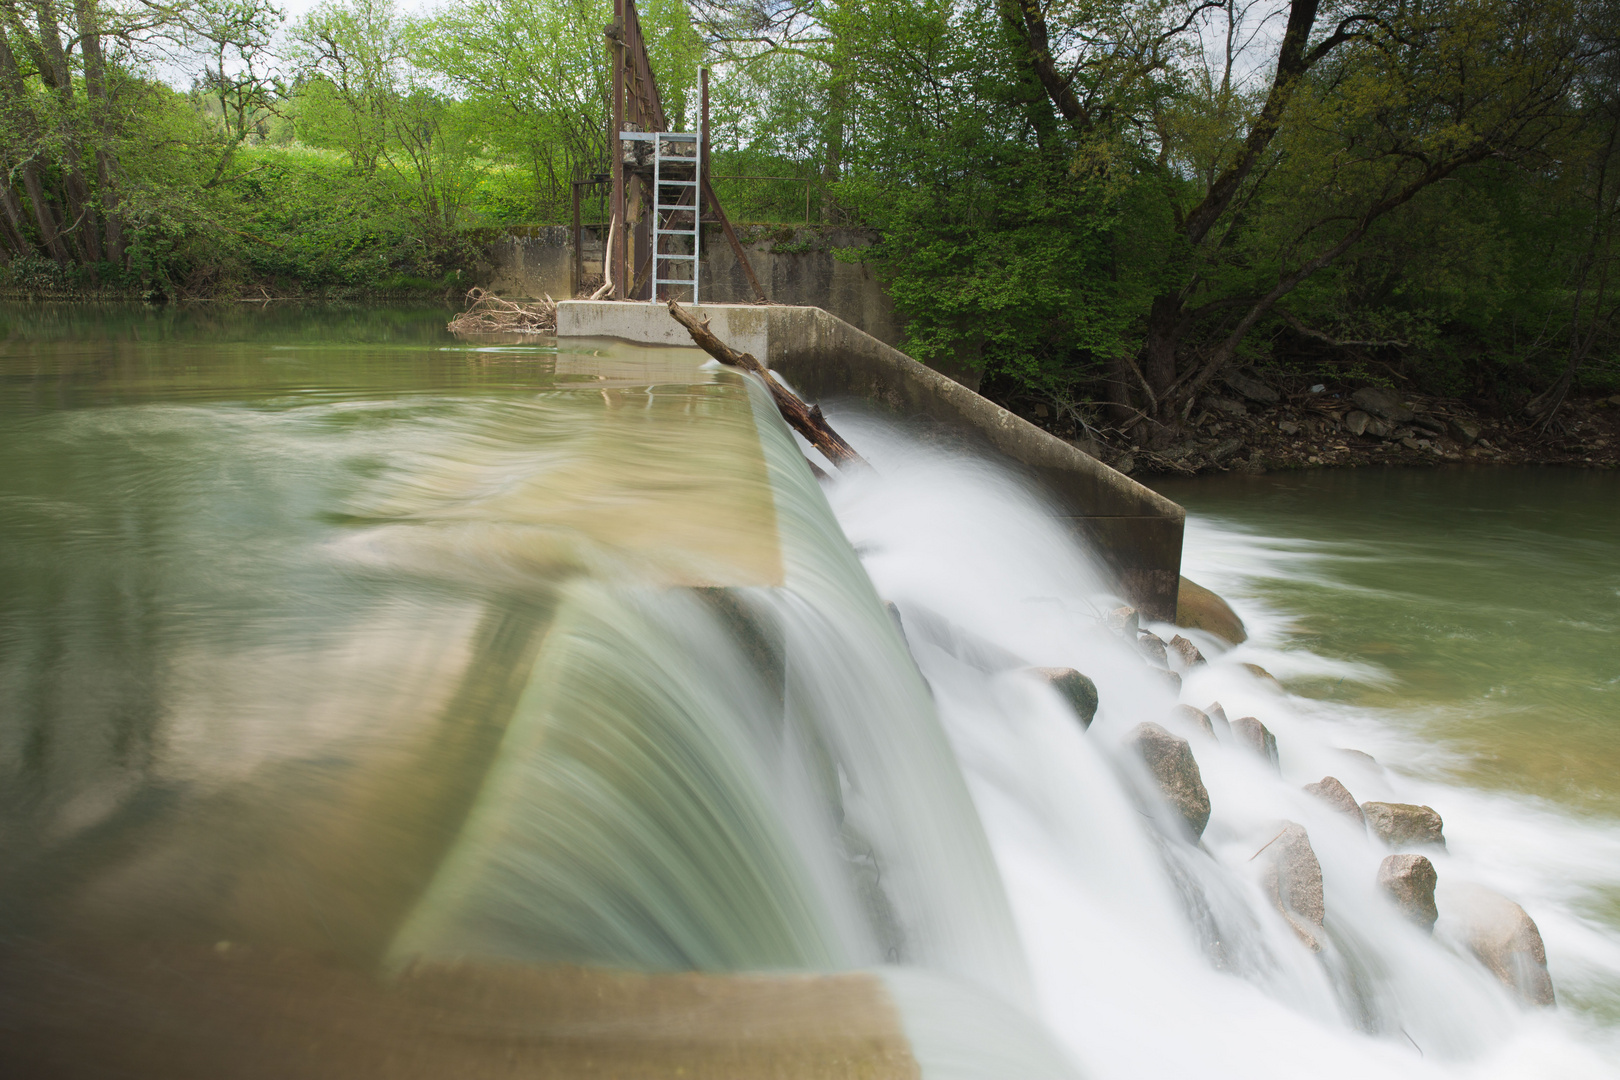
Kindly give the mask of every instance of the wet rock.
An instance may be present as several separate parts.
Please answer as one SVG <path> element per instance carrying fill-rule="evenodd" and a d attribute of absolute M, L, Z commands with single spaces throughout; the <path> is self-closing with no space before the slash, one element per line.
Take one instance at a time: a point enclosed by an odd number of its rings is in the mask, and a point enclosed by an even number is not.
<path fill-rule="evenodd" d="M 1210 800 L 1188 741 L 1176 736 L 1160 725 L 1149 722 L 1140 724 L 1125 738 L 1126 746 L 1144 762 L 1164 796 L 1181 817 L 1194 841 L 1202 835 L 1210 817 Z"/>
<path fill-rule="evenodd" d="M 1430 807 L 1423 805 L 1377 802 L 1368 802 L 1361 805 L 1368 824 L 1389 847 L 1432 844 L 1445 847 L 1442 817 Z"/>
<path fill-rule="evenodd" d="M 1339 747 L 1337 752 L 1350 758 L 1360 764 L 1377 771 L 1382 771 L 1382 767 L 1371 754 L 1359 750 Z"/>
<path fill-rule="evenodd" d="M 1104 618 L 1106 626 L 1115 634 L 1121 634 L 1133 639 L 1139 632 L 1139 614 L 1135 608 L 1127 606 L 1121 606 L 1108 611 Z"/>
<path fill-rule="evenodd" d="M 1224 740 L 1231 738 L 1232 732 L 1231 725 L 1222 705 L 1217 701 L 1205 707 L 1204 712 L 1210 719 L 1216 731 L 1218 737 Z"/>
<path fill-rule="evenodd" d="M 1234 416 L 1246 416 L 1248 409 L 1242 402 L 1218 396 L 1212 396 L 1205 399 L 1205 406 L 1212 410 Z"/>
<path fill-rule="evenodd" d="M 1232 644 L 1240 644 L 1248 639 L 1242 621 L 1222 598 L 1214 592 L 1196 584 L 1183 576 L 1179 582 L 1175 622 L 1178 627 L 1202 630 Z"/>
<path fill-rule="evenodd" d="M 1265 859 L 1262 884 L 1274 904 L 1303 943 L 1314 951 L 1320 951 L 1322 926 L 1325 915 L 1325 901 L 1321 868 L 1304 827 L 1294 822 L 1284 822 L 1282 831 L 1257 854 Z"/>
<path fill-rule="evenodd" d="M 1351 399 L 1359 408 L 1376 417 L 1402 424 L 1412 421 L 1416 414 L 1397 395 L 1385 389 L 1372 387 L 1364 387 L 1357 390 L 1351 395 Z"/>
<path fill-rule="evenodd" d="M 1448 420 L 1447 427 L 1450 434 L 1458 441 L 1468 446 L 1472 445 L 1479 439 L 1482 429 L 1478 424 L 1466 419 L 1453 417 Z"/>
<path fill-rule="evenodd" d="M 1065 667 L 1034 667 L 1026 670 L 1031 674 L 1044 681 L 1061 695 L 1074 711 L 1083 728 L 1089 728 L 1095 716 L 1099 703 L 1099 695 L 1095 683 L 1090 678 L 1074 669 Z"/>
<path fill-rule="evenodd" d="M 1275 736 L 1256 717 L 1248 716 L 1231 721 L 1230 726 L 1235 741 L 1240 745 L 1246 747 L 1270 762 L 1274 768 L 1280 768 L 1280 760 Z"/>
<path fill-rule="evenodd" d="M 1171 718 L 1177 727 L 1194 728 L 1214 740 L 1215 733 L 1211 719 L 1205 712 L 1189 705 L 1181 704 L 1174 707 L 1171 714 Z"/>
<path fill-rule="evenodd" d="M 1438 917 L 1434 896 L 1437 882 L 1437 873 L 1432 863 L 1424 856 L 1416 854 L 1395 854 L 1385 857 L 1380 866 L 1377 880 L 1379 887 L 1387 892 L 1407 917 L 1427 932 L 1431 931 Z"/>
<path fill-rule="evenodd" d="M 1365 411 L 1353 410 L 1345 417 L 1344 426 L 1349 433 L 1360 436 L 1365 433 L 1371 418 Z"/>
<path fill-rule="evenodd" d="M 1535 923 L 1519 904 L 1491 891 L 1480 887 L 1470 887 L 1457 893 L 1455 913 L 1463 929 L 1463 937 L 1476 957 L 1527 1004 L 1552 1007 L 1556 1002 L 1553 984 L 1547 968 L 1544 944 Z M 1448 916 L 1453 914 L 1452 905 L 1448 903 Z"/>
<path fill-rule="evenodd" d="M 1225 385 L 1246 399 L 1264 404 L 1273 404 L 1280 400 L 1280 395 L 1276 390 L 1257 379 L 1241 372 L 1234 371 L 1226 374 L 1223 378 Z"/>
<path fill-rule="evenodd" d="M 1365 814 L 1353 796 L 1339 780 L 1331 776 L 1326 776 L 1321 781 L 1303 786 L 1303 790 L 1308 794 L 1323 801 L 1335 809 L 1354 820 L 1358 826 L 1365 828 Z"/>
<path fill-rule="evenodd" d="M 1241 666 L 1257 678 L 1270 684 L 1274 688 L 1280 690 L 1282 686 L 1271 673 L 1259 665 L 1251 663 L 1245 663 Z"/>
<path fill-rule="evenodd" d="M 1182 686 L 1182 680 L 1180 675 L 1167 669 L 1150 669 L 1155 671 L 1156 675 L 1160 678 L 1163 686 L 1174 696 L 1179 697 Z"/>
<path fill-rule="evenodd" d="M 1168 660 L 1166 643 L 1155 634 L 1147 631 L 1139 631 L 1137 639 L 1137 646 L 1140 653 L 1157 666 L 1168 668 Z"/>
<path fill-rule="evenodd" d="M 1190 669 L 1196 666 L 1205 664 L 1206 660 L 1196 646 L 1188 639 L 1179 634 L 1174 636 L 1168 644 L 1168 652 L 1177 658 L 1180 666 L 1183 670 Z"/>

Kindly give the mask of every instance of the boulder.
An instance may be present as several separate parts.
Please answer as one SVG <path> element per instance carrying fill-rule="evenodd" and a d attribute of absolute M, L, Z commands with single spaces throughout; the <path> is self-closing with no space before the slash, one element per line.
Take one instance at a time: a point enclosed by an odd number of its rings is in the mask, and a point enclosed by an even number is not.
<path fill-rule="evenodd" d="M 1394 424 L 1381 419 L 1370 418 L 1366 426 L 1364 434 L 1381 439 L 1390 439 L 1395 433 L 1396 429 Z"/>
<path fill-rule="evenodd" d="M 1437 418 L 1421 414 L 1416 414 L 1411 421 L 1414 427 L 1422 428 L 1436 435 L 1442 435 L 1446 434 L 1447 427 L 1445 423 Z"/>
<path fill-rule="evenodd" d="M 1473 445 L 1479 438 L 1482 430 L 1479 424 L 1466 419 L 1453 417 L 1448 419 L 1447 426 L 1449 432 L 1457 441 L 1469 446 Z"/>
<path fill-rule="evenodd" d="M 1188 740 L 1177 737 L 1160 725 L 1149 722 L 1140 724 L 1125 738 L 1126 745 L 1144 762 L 1165 798 L 1180 815 L 1193 840 L 1200 838 L 1210 818 L 1210 800 Z"/>
<path fill-rule="evenodd" d="M 1320 951 L 1322 926 L 1325 915 L 1325 904 L 1321 866 L 1311 846 L 1305 828 L 1297 823 L 1283 822 L 1282 831 L 1257 854 L 1265 859 L 1262 884 L 1272 902 L 1304 944 L 1314 951 Z"/>
<path fill-rule="evenodd" d="M 1359 408 L 1376 417 L 1402 424 L 1413 421 L 1415 414 L 1397 395 L 1385 389 L 1373 387 L 1364 387 L 1357 390 L 1351 395 L 1351 399 Z"/>
<path fill-rule="evenodd" d="M 1210 718 L 1218 737 L 1229 739 L 1232 733 L 1231 725 L 1222 705 L 1217 701 L 1205 707 L 1204 712 Z"/>
<path fill-rule="evenodd" d="M 1163 686 L 1174 696 L 1179 697 L 1182 686 L 1181 676 L 1177 673 L 1164 669 L 1152 669 L 1160 679 Z"/>
<path fill-rule="evenodd" d="M 1122 606 L 1110 610 L 1104 617 L 1105 623 L 1112 632 L 1134 639 L 1139 631 L 1139 615 L 1136 609 L 1128 606 Z"/>
<path fill-rule="evenodd" d="M 1270 762 L 1274 768 L 1280 768 L 1277 744 L 1275 737 L 1256 717 L 1248 716 L 1231 721 L 1230 727 L 1235 740 L 1240 745 L 1245 746 Z"/>
<path fill-rule="evenodd" d="M 1210 452 L 1210 459 L 1217 463 L 1228 457 L 1233 453 L 1242 448 L 1243 440 L 1236 438 L 1228 438 L 1218 443 Z M 1183 588 L 1185 588 L 1186 579 L 1182 578 Z M 1178 613 L 1178 625 L 1179 623 L 1179 611 Z"/>
<path fill-rule="evenodd" d="M 1437 882 L 1437 872 L 1427 857 L 1416 854 L 1393 854 L 1385 858 L 1380 865 L 1377 881 L 1380 888 L 1386 891 L 1406 916 L 1426 932 L 1431 932 L 1438 917 L 1434 896 Z"/>
<path fill-rule="evenodd" d="M 1536 1006 L 1553 1006 L 1556 1002 L 1553 985 L 1547 968 L 1545 948 L 1536 924 L 1520 905 L 1492 891 L 1479 887 L 1470 887 L 1456 894 L 1456 915 L 1462 927 L 1464 939 L 1473 953 L 1505 985 L 1527 1003 Z M 1452 894 L 1448 893 L 1448 916 L 1452 915 Z"/>
<path fill-rule="evenodd" d="M 1280 400 L 1280 394 L 1276 390 L 1257 379 L 1241 372 L 1233 371 L 1228 373 L 1222 378 L 1225 385 L 1246 399 L 1264 404 L 1274 404 Z"/>
<path fill-rule="evenodd" d="M 1168 644 L 1169 654 L 1176 657 L 1180 667 L 1184 670 L 1207 663 L 1205 659 L 1196 646 L 1188 639 L 1179 634 L 1174 636 Z"/>
<path fill-rule="evenodd" d="M 1139 651 L 1151 662 L 1160 667 L 1168 668 L 1168 659 L 1165 642 L 1154 633 L 1146 631 L 1139 631 L 1137 638 L 1137 646 Z"/>
<path fill-rule="evenodd" d="M 1280 690 L 1282 686 L 1271 673 L 1259 665 L 1251 663 L 1245 663 L 1241 666 L 1257 678 L 1270 683 L 1273 688 Z"/>
<path fill-rule="evenodd" d="M 1378 802 L 1369 802 L 1361 805 L 1368 824 L 1388 846 L 1431 845 L 1445 846 L 1442 817 L 1434 810 L 1425 805 Z"/>
<path fill-rule="evenodd" d="M 1243 416 L 1247 414 L 1247 408 L 1242 402 L 1218 396 L 1212 396 L 1205 399 L 1206 408 L 1233 416 Z"/>
<path fill-rule="evenodd" d="M 1371 418 L 1365 411 L 1355 410 L 1347 414 L 1344 421 L 1344 427 L 1349 433 L 1360 436 L 1366 432 Z"/>
<path fill-rule="evenodd" d="M 1358 764 L 1368 767 L 1376 771 L 1382 772 L 1383 768 L 1372 755 L 1360 750 L 1345 748 L 1338 748 L 1337 752 L 1353 760 Z"/>
<path fill-rule="evenodd" d="M 1083 728 L 1088 728 L 1095 716 L 1099 703 L 1099 695 L 1095 683 L 1090 678 L 1074 669 L 1065 667 L 1034 667 L 1026 671 L 1045 682 L 1061 696 L 1073 709 Z"/>
<path fill-rule="evenodd" d="M 1306 793 L 1325 802 L 1354 821 L 1364 829 L 1366 821 L 1364 813 L 1354 797 L 1339 780 L 1331 776 L 1326 776 L 1319 782 L 1306 785 L 1302 788 Z"/>
<path fill-rule="evenodd" d="M 1195 728 L 1213 740 L 1216 734 L 1210 717 L 1204 712 L 1190 705 L 1178 704 L 1171 712 L 1172 721 L 1178 727 Z"/>
<path fill-rule="evenodd" d="M 1220 596 L 1182 576 L 1179 582 L 1175 622 L 1178 627 L 1202 630 L 1232 644 L 1240 644 L 1248 639 L 1243 622 Z"/>

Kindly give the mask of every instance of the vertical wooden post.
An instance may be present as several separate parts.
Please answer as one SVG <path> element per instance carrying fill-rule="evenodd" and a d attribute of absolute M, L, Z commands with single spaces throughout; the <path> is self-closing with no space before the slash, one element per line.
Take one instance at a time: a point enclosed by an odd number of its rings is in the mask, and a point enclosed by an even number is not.
<path fill-rule="evenodd" d="M 709 73 L 706 67 L 700 69 L 701 126 L 700 131 L 701 138 L 699 150 L 699 194 L 708 185 L 710 172 L 709 167 L 710 144 L 709 135 Z M 697 200 L 699 207 L 699 222 L 701 226 L 702 212 L 702 197 Z"/>
<path fill-rule="evenodd" d="M 612 299 L 623 300 L 626 294 L 626 206 L 622 140 L 620 136 L 625 121 L 625 79 L 627 58 L 624 37 L 627 32 L 626 7 L 625 0 L 614 0 L 614 15 L 619 36 L 613 41 L 611 130 L 608 143 L 611 159 L 612 192 L 611 201 L 611 221 L 619 224 L 617 231 L 610 228 L 610 233 L 615 234 L 609 258 L 613 269 L 614 286 Z"/>

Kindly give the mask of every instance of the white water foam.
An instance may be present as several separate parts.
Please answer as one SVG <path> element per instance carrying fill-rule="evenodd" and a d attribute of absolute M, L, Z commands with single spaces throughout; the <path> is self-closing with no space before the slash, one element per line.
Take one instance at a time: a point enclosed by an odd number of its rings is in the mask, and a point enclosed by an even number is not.
<path fill-rule="evenodd" d="M 1423 777 L 1445 753 L 1400 730 L 1378 711 L 1286 695 L 1240 666 L 1258 662 L 1281 677 L 1308 675 L 1387 684 L 1383 670 L 1280 647 L 1289 616 L 1256 600 L 1254 582 L 1271 575 L 1309 575 L 1333 551 L 1285 538 L 1254 537 L 1194 518 L 1187 529 L 1187 573 L 1232 599 L 1252 635 L 1236 649 L 1187 630 L 1212 663 L 1186 673 L 1179 701 L 1200 707 L 1219 699 L 1229 716 L 1257 715 L 1278 736 L 1281 776 L 1251 752 L 1189 733 L 1214 810 L 1200 847 L 1172 838 L 1166 808 L 1118 742 L 1139 721 L 1165 723 L 1177 699 L 1099 619 L 1110 598 L 1101 575 L 1021 481 L 978 459 L 946 453 L 869 416 L 838 414 L 834 422 L 874 464 L 875 473 L 840 476 L 827 490 L 837 516 L 883 598 L 896 604 L 984 823 L 1037 984 L 1040 1014 L 1084 1075 L 1099 1077 L 1543 1077 L 1620 1076 L 1620 1034 L 1583 1003 L 1604 1002 L 1612 1015 L 1620 974 L 1620 940 L 1590 912 L 1600 892 L 1620 884 L 1620 826 L 1576 817 L 1537 800 L 1476 791 Z M 1444 814 L 1450 850 L 1434 854 L 1443 918 L 1433 938 L 1411 927 L 1375 886 L 1384 848 L 1300 788 L 1331 773 L 1360 798 L 1428 803 Z M 1448 894 L 1465 881 L 1483 884 L 1521 901 L 1541 926 L 1562 1008 L 1527 1010 L 1465 949 L 1444 916 Z M 1262 892 L 1255 856 L 1285 819 L 1304 824 L 1324 870 L 1326 948 L 1316 956 L 1299 943 Z M 1042 666 L 1074 666 L 1096 680 L 1103 704 L 1089 732 L 1043 683 L 984 661 L 1000 649 Z M 904 1010 L 949 1009 L 934 996 L 896 993 Z M 945 1024 L 908 1015 L 907 1028 L 925 1042 Z M 1357 760 L 1344 747 L 1403 764 L 1400 772 Z M 947 1074 L 920 1052 L 927 1076 Z"/>

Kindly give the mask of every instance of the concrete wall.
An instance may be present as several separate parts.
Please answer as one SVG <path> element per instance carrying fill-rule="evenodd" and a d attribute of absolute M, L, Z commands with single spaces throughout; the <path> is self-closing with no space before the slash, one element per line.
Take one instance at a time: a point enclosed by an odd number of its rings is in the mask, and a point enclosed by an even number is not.
<path fill-rule="evenodd" d="M 479 264 L 474 267 L 474 281 L 501 296 L 529 299 L 536 299 L 546 296 L 559 300 L 574 296 L 572 236 L 571 227 L 559 226 L 515 227 L 479 246 Z"/>
<path fill-rule="evenodd" d="M 739 231 L 751 264 L 771 303 L 816 306 L 825 309 L 887 344 L 899 345 L 904 331 L 886 291 L 865 263 L 837 260 L 833 251 L 870 246 L 873 235 L 863 230 L 812 227 L 744 228 Z M 571 226 L 518 227 L 483 244 L 474 280 L 500 295 L 516 298 L 569 298 L 576 295 Z M 718 224 L 705 227 L 702 244 L 701 285 L 705 302 L 748 304 L 755 300 L 741 266 Z M 596 225 L 583 228 L 586 277 L 599 279 L 603 243 Z"/>
<path fill-rule="evenodd" d="M 1185 513 L 1181 507 L 989 401 L 967 387 L 919 363 L 825 310 L 813 307 L 704 305 L 694 310 L 733 348 L 754 354 L 811 400 L 857 397 L 903 417 L 930 423 L 941 436 L 993 450 L 1044 489 L 1063 513 L 1070 527 L 1094 545 L 1117 574 L 1121 591 L 1149 617 L 1171 621 L 1175 614 Z M 559 305 L 558 336 L 608 337 L 650 344 L 690 345 L 690 338 L 660 304 L 574 301 Z"/>

